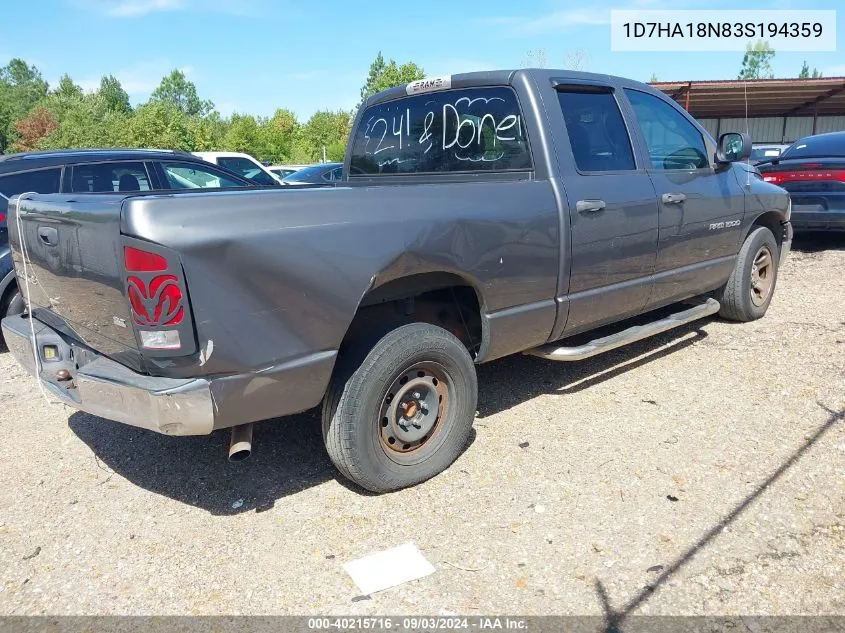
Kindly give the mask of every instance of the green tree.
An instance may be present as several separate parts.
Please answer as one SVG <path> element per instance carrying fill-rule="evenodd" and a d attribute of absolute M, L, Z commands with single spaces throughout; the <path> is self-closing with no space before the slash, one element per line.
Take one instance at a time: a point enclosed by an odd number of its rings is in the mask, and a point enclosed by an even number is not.
<path fill-rule="evenodd" d="M 223 140 L 223 148 L 228 151 L 234 151 L 247 153 L 259 159 L 264 159 L 267 152 L 264 147 L 259 120 L 253 116 L 234 113 L 231 117 L 229 125 Z"/>
<path fill-rule="evenodd" d="M 208 115 L 204 117 L 195 116 L 188 119 L 188 132 L 192 142 L 192 151 L 211 151 L 218 150 L 224 147 L 224 139 L 230 124 L 229 120 L 223 119 L 217 111 L 213 111 Z"/>
<path fill-rule="evenodd" d="M 74 81 L 66 74 L 61 77 L 57 87 L 48 93 L 47 97 L 43 99 L 40 103 L 44 107 L 51 112 L 54 119 L 59 123 L 63 121 L 70 110 L 80 107 L 81 103 L 85 96 L 81 87 L 73 82 Z"/>
<path fill-rule="evenodd" d="M 263 144 L 266 149 L 268 159 L 280 162 L 293 162 L 294 147 L 302 129 L 294 113 L 286 109 L 278 109 L 262 128 L 264 140 Z"/>
<path fill-rule="evenodd" d="M 818 69 L 814 67 L 811 72 L 809 67 L 806 61 L 804 61 L 800 72 L 798 78 L 803 79 L 813 78 L 814 79 L 823 77 L 822 73 Z"/>
<path fill-rule="evenodd" d="M 129 119 L 128 129 L 129 133 L 128 146 L 133 147 L 168 149 L 188 151 L 194 151 L 194 141 L 191 135 L 191 126 L 190 117 L 181 109 L 173 103 L 168 101 L 152 101 L 138 107 Z"/>
<path fill-rule="evenodd" d="M 743 58 L 741 70 L 737 79 L 765 79 L 774 77 L 771 65 L 771 61 L 775 55 L 775 50 L 772 49 L 767 41 L 760 39 L 754 44 L 749 43 L 745 54 Z"/>
<path fill-rule="evenodd" d="M 102 76 L 98 93 L 104 101 L 106 106 L 110 111 L 127 114 L 132 110 L 127 92 L 123 89 L 119 80 L 112 75 Z"/>
<path fill-rule="evenodd" d="M 361 89 L 361 104 L 370 96 L 390 88 L 407 84 L 425 77 L 424 69 L 411 61 L 398 66 L 394 60 L 385 61 L 380 51 L 371 65 L 366 82 Z"/>
<path fill-rule="evenodd" d="M 162 79 L 160 84 L 151 95 L 150 101 L 168 103 L 173 105 L 183 113 L 191 116 L 196 115 L 203 116 L 212 111 L 214 106 L 212 102 L 200 100 L 198 96 L 195 84 L 187 79 L 183 71 L 177 69 Z"/>
<path fill-rule="evenodd" d="M 43 106 L 36 106 L 29 115 L 15 122 L 15 130 L 17 134 L 17 140 L 10 146 L 10 150 L 16 152 L 32 151 L 38 147 L 58 126 L 53 114 Z"/>
<path fill-rule="evenodd" d="M 47 95 L 48 85 L 36 67 L 29 65 L 23 60 L 16 58 L 11 60 L 8 64 L 0 69 L 0 152 L 4 152 L 15 139 L 17 134 L 14 127 L 16 121 L 25 117 L 35 105 L 41 101 Z"/>
<path fill-rule="evenodd" d="M 655 74 L 657 73 L 652 72 L 650 77 L 648 81 L 650 83 L 655 83 L 659 81 L 658 76 Z"/>
<path fill-rule="evenodd" d="M 106 147 L 133 147 L 129 130 L 131 119 L 129 114 L 110 110 L 106 101 L 100 93 L 91 93 L 77 99 L 67 99 L 61 103 L 60 115 L 57 128 L 38 144 L 39 149 L 70 148 L 85 147 L 89 148 Z M 54 94 L 45 102 L 52 112 L 58 102 Z"/>
<path fill-rule="evenodd" d="M 342 159 L 345 151 L 346 142 L 349 136 L 351 121 L 351 113 L 343 111 L 332 112 L 327 110 L 316 112 L 305 125 L 302 132 L 302 138 L 311 150 L 310 160 L 321 160 L 324 147 L 326 150 L 326 158 L 333 161 Z"/>
<path fill-rule="evenodd" d="M 66 74 L 62 75 L 56 88 L 52 92 L 53 95 L 61 99 L 72 100 L 81 99 L 84 93 L 82 89 L 79 85 L 75 84 L 69 75 Z"/>

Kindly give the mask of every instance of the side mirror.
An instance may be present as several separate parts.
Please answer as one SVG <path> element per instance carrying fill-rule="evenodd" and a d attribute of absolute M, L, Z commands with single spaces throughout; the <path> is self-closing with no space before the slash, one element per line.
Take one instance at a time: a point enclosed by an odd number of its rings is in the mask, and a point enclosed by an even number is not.
<path fill-rule="evenodd" d="M 750 157 L 752 150 L 752 142 L 750 136 L 744 133 L 731 132 L 720 135 L 715 158 L 718 163 L 729 163 L 744 160 Z"/>

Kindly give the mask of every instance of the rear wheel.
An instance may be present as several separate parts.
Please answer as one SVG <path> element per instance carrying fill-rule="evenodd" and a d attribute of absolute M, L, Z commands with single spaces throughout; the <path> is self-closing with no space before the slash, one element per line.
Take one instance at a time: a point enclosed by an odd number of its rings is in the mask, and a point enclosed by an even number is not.
<path fill-rule="evenodd" d="M 458 339 L 444 329 L 426 323 L 414 323 L 397 328 L 384 336 L 368 350 L 349 354 L 339 363 L 323 405 L 323 434 L 329 456 L 341 473 L 363 488 L 375 492 L 387 492 L 420 483 L 443 471 L 456 459 L 467 443 L 475 413 L 477 400 L 477 383 L 474 364 L 467 350 Z"/>
<path fill-rule="evenodd" d="M 7 292 L 0 300 L 0 319 L 24 312 L 25 306 L 22 296 L 17 287 L 13 286 Z M 0 333 L 0 342 L 3 341 L 2 333 Z"/>
<path fill-rule="evenodd" d="M 776 240 L 770 229 L 763 227 L 756 227 L 747 237 L 740 250 L 735 266 L 727 283 L 716 298 L 720 301 L 721 307 L 719 314 L 724 318 L 744 322 L 759 319 L 766 313 L 775 290 L 779 260 L 779 248 Z"/>
<path fill-rule="evenodd" d="M 0 304 L 0 319 L 17 314 L 24 313 L 25 305 L 21 294 L 17 288 L 13 286 Z"/>

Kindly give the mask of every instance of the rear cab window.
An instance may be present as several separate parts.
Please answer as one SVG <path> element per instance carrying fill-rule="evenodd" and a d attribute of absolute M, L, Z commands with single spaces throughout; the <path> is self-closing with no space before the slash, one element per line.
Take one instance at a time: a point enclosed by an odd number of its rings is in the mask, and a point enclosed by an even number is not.
<path fill-rule="evenodd" d="M 563 115 L 577 169 L 582 172 L 626 171 L 636 169 L 631 141 L 620 110 L 613 93 L 610 89 L 565 86 L 557 89 L 558 98 Z"/>
<path fill-rule="evenodd" d="M 523 118 L 515 93 L 510 87 L 485 87 L 420 94 L 373 105 L 362 114 L 353 140 L 349 176 L 408 175 L 442 173 L 525 171 L 533 169 Z"/>

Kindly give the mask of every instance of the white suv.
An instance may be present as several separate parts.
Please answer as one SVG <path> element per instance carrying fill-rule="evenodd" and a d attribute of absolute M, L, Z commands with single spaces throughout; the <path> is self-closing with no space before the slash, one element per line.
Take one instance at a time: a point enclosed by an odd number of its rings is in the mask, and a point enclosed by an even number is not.
<path fill-rule="evenodd" d="M 281 184 L 281 178 L 270 171 L 253 157 L 245 153 L 231 152 L 194 152 L 195 155 L 208 162 L 218 165 L 235 173 L 259 185 L 274 185 Z"/>

